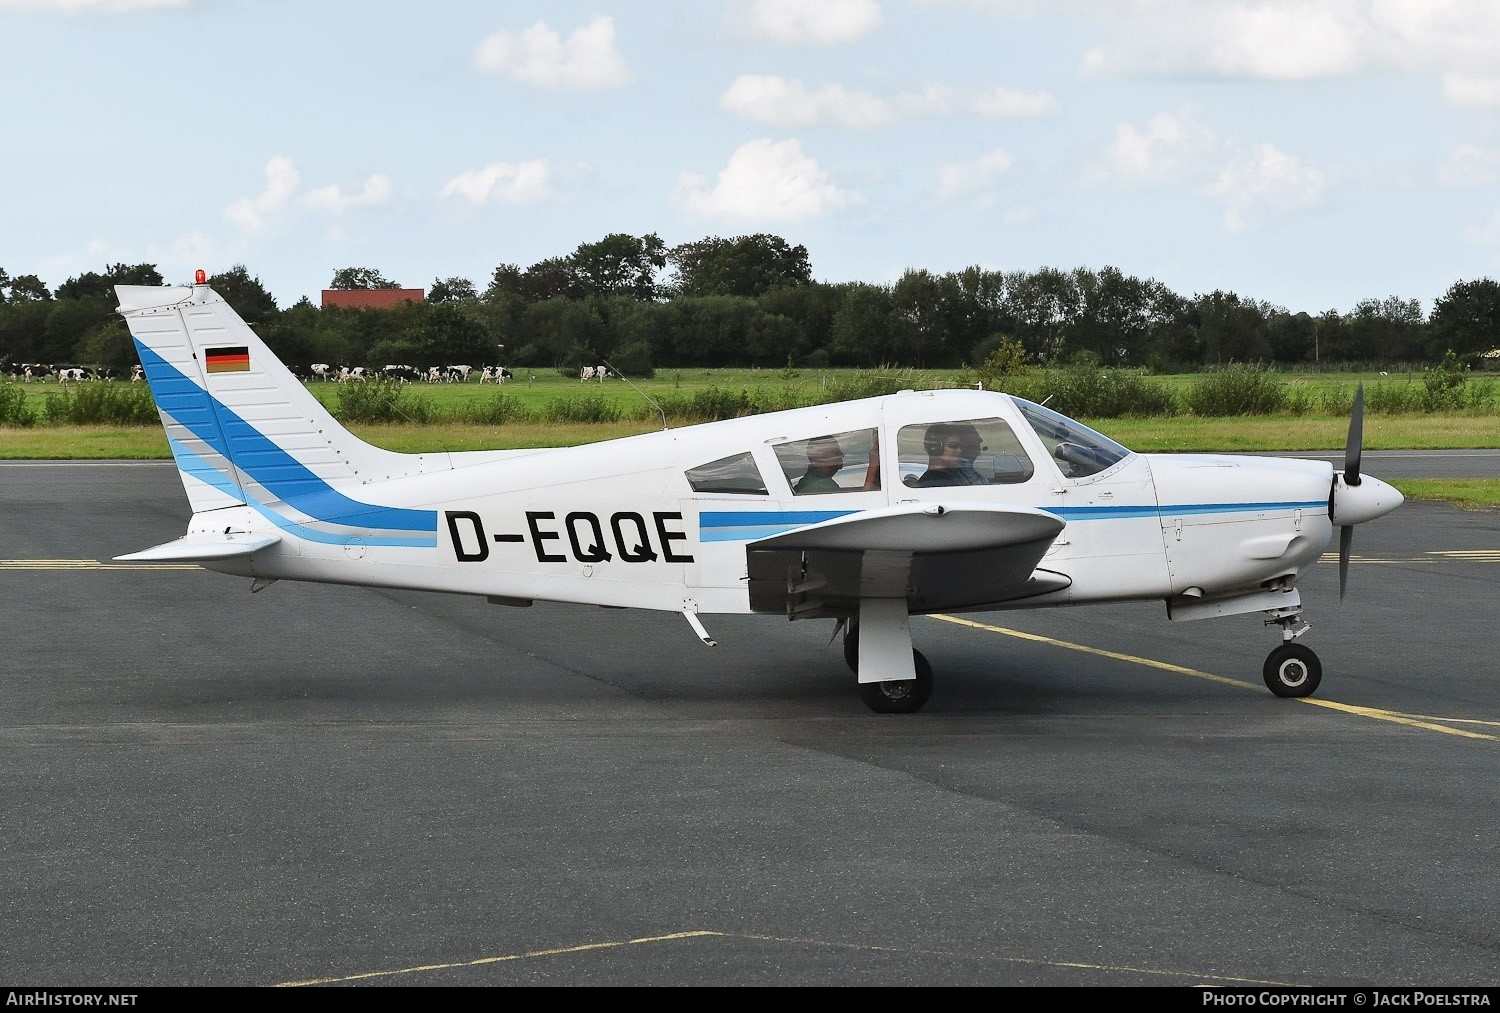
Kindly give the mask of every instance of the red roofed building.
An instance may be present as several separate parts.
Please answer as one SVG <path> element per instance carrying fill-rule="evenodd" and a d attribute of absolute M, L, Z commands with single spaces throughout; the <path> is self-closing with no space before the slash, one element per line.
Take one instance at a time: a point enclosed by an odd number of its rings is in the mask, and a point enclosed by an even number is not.
<path fill-rule="evenodd" d="M 425 298 L 425 289 L 394 288 L 392 289 L 322 289 L 322 308 L 336 307 L 358 309 L 374 308 L 379 309 L 391 308 L 403 302 L 421 303 Z"/>

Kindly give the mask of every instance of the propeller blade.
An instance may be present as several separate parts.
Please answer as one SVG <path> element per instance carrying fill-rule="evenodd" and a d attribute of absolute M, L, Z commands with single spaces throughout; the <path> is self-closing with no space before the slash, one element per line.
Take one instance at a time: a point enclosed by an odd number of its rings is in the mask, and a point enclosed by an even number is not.
<path fill-rule="evenodd" d="M 1339 544 L 1339 576 L 1340 600 L 1342 601 L 1345 595 L 1347 584 L 1348 569 L 1354 528 L 1350 526 L 1344 526 L 1339 529 L 1340 533 Z"/>
<path fill-rule="evenodd" d="M 1349 486 L 1358 486 L 1360 482 L 1360 466 L 1362 446 L 1363 402 L 1363 384 L 1359 383 L 1352 409 L 1349 432 L 1346 446 L 1345 467 L 1345 483 Z"/>

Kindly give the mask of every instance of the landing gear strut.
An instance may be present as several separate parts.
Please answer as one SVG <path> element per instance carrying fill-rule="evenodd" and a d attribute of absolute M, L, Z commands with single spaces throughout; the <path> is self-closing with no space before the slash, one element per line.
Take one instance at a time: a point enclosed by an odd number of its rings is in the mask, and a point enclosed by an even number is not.
<path fill-rule="evenodd" d="M 1304 622 L 1299 630 L 1293 628 L 1300 620 L 1302 609 L 1298 608 L 1270 610 L 1267 625 L 1276 624 L 1282 627 L 1283 643 L 1269 653 L 1263 667 L 1263 678 L 1269 690 L 1278 697 L 1291 698 L 1312 696 L 1321 682 L 1321 663 L 1314 650 L 1293 641 L 1311 628 Z"/>

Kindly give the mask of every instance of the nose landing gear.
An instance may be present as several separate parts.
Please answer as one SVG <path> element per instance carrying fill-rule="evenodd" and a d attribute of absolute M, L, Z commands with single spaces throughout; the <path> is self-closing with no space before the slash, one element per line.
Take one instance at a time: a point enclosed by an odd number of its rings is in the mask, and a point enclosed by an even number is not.
<path fill-rule="evenodd" d="M 1283 643 L 1269 652 L 1263 667 L 1263 678 L 1269 690 L 1278 697 L 1291 698 L 1311 696 L 1319 686 L 1321 679 L 1321 663 L 1315 652 L 1294 640 L 1311 628 L 1304 621 L 1299 628 L 1294 628 L 1301 620 L 1301 607 L 1270 610 L 1266 625 L 1281 625 Z"/>

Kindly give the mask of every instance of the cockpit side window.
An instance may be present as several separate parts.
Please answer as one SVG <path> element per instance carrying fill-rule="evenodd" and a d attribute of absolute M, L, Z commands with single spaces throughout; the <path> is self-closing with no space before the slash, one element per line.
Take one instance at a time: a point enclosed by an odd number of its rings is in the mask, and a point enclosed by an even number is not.
<path fill-rule="evenodd" d="M 903 426 L 897 438 L 902 483 L 908 486 L 922 488 L 1024 483 L 1036 473 L 1033 463 L 1008 423 L 998 417 L 966 420 L 941 421 Z"/>
<path fill-rule="evenodd" d="M 760 495 L 769 495 L 765 482 L 751 454 L 747 452 L 707 463 L 687 470 L 686 477 L 694 492 Z"/>
<path fill-rule="evenodd" d="M 823 434 L 809 439 L 792 441 L 778 445 L 775 449 L 779 464 L 794 494 L 799 496 L 879 490 L 881 478 L 876 429 L 871 428 L 837 433 Z"/>
<path fill-rule="evenodd" d="M 1012 397 L 1015 403 L 1057 462 L 1064 475 L 1071 478 L 1083 478 L 1102 472 L 1130 455 L 1132 451 L 1076 421 L 1050 409 L 1018 397 Z"/>

